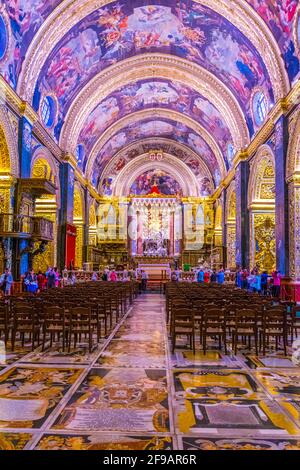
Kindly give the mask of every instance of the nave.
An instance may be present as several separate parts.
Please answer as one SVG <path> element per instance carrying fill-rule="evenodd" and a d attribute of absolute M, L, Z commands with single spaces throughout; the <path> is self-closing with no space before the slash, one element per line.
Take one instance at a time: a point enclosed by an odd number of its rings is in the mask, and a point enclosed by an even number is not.
<path fill-rule="evenodd" d="M 227 449 L 242 450 L 253 449 L 300 449 L 300 373 L 288 356 L 284 357 L 282 351 L 270 352 L 265 357 L 250 355 L 241 349 L 235 357 L 229 349 L 227 356 L 220 352 L 213 340 L 209 343 L 205 357 L 196 341 L 196 354 L 185 348 L 185 339 L 181 338 L 173 356 L 167 338 L 165 297 L 154 293 L 139 296 L 108 337 L 89 353 L 85 344 L 80 344 L 69 353 L 47 344 L 44 353 L 39 346 L 33 353 L 20 345 L 14 353 L 1 357 L 0 386 L 0 400 L 7 405 L 0 407 L 0 449 L 78 450 L 82 449 L 113 450 L 167 450 L 171 449 L 200 450 Z"/>

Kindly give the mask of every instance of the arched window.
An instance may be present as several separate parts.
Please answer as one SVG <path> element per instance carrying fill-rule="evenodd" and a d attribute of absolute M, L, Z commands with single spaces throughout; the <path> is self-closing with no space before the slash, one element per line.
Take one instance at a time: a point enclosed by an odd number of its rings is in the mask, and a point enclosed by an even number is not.
<path fill-rule="evenodd" d="M 49 128 L 53 126 L 55 120 L 56 108 L 55 100 L 50 96 L 46 96 L 43 100 L 40 111 L 41 117 L 44 124 Z"/>
<path fill-rule="evenodd" d="M 3 59 L 6 53 L 8 44 L 8 38 L 6 25 L 4 19 L 2 15 L 0 15 L 0 61 Z"/>
<path fill-rule="evenodd" d="M 265 94 L 261 91 L 257 91 L 259 92 L 256 92 L 253 98 L 253 113 L 255 122 L 257 126 L 258 126 L 262 125 L 265 120 L 268 111 L 267 106 L 267 100 Z"/>

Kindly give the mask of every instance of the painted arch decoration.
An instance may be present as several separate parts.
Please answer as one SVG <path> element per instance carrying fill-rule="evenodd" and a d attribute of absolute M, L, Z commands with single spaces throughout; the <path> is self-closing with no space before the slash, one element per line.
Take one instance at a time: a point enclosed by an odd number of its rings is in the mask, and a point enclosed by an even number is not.
<path fill-rule="evenodd" d="M 156 138 L 154 147 L 152 138 L 148 138 L 141 141 L 135 142 L 125 147 L 113 157 L 102 171 L 100 183 L 97 189 L 101 195 L 107 196 L 111 196 L 115 185 L 115 181 L 126 165 L 141 155 L 145 155 L 145 162 L 150 159 L 154 152 L 160 155 L 154 155 L 153 164 L 160 161 L 164 160 L 165 155 L 171 155 L 182 162 L 191 170 L 195 177 L 197 182 L 197 186 L 201 197 L 211 196 L 215 189 L 215 185 L 210 171 L 201 158 L 197 154 L 181 143 L 175 142 L 171 140 L 163 138 Z"/>
<path fill-rule="evenodd" d="M 68 109 L 80 89 L 98 73 L 112 64 L 136 55 L 148 52 L 160 52 L 187 58 L 210 71 L 223 81 L 236 97 L 244 111 L 251 135 L 254 129 L 250 103 L 253 91 L 258 87 L 263 90 L 270 105 L 275 100 L 268 71 L 261 57 L 249 39 L 224 17 L 204 5 L 189 0 L 150 2 L 145 6 L 143 1 L 137 0 L 133 2 L 113 2 L 92 12 L 69 30 L 56 46 L 47 59 L 38 77 L 33 103 L 35 108 L 38 109 L 42 98 L 49 93 L 55 95 L 59 109 Z"/>
<path fill-rule="evenodd" d="M 231 134 L 220 113 L 212 103 L 202 95 L 188 87 L 174 81 L 158 79 L 146 79 L 125 85 L 113 92 L 96 106 L 85 122 L 79 136 L 78 145 L 84 150 L 84 154 L 88 155 L 102 132 L 119 119 L 134 111 L 139 111 L 143 109 L 159 107 L 171 109 L 188 115 L 197 121 L 212 135 L 222 151 L 227 169 L 230 165 L 235 151 Z"/>
<path fill-rule="evenodd" d="M 214 153 L 211 148 L 203 138 L 192 129 L 183 123 L 177 122 L 170 119 L 162 118 L 156 119 L 148 118 L 126 126 L 114 134 L 110 138 L 104 145 L 97 156 L 93 166 L 91 181 L 96 188 L 99 183 L 99 176 L 112 157 L 114 155 L 124 147 L 134 142 L 151 137 L 154 144 L 156 138 L 162 137 L 184 144 L 200 156 L 211 171 L 213 175 L 214 182 L 217 186 L 221 180 L 221 173 L 218 162 Z M 83 163 L 83 170 L 85 171 L 88 160 Z"/>

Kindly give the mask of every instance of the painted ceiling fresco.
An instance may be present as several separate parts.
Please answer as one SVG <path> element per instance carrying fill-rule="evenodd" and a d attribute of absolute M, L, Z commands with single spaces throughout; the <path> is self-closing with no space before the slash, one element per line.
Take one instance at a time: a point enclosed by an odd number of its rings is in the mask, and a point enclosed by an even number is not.
<path fill-rule="evenodd" d="M 162 152 L 170 154 L 176 157 L 187 165 L 194 174 L 198 182 L 201 196 L 210 196 L 214 191 L 215 187 L 211 179 L 204 175 L 202 161 L 201 157 L 198 157 L 190 153 L 190 151 L 181 149 L 174 141 L 162 141 L 162 139 L 157 138 L 155 141 L 155 145 L 150 138 L 148 143 L 144 141 L 133 146 L 131 144 L 123 149 L 109 167 L 108 175 L 104 175 L 100 183 L 99 188 L 100 193 L 108 196 L 112 195 L 114 182 L 121 170 L 132 160 L 140 155 L 153 151 L 153 147 Z M 97 176 L 95 171 L 95 177 Z"/>
<path fill-rule="evenodd" d="M 164 172 L 160 170 L 149 170 L 141 175 L 135 180 L 130 189 L 130 195 L 145 195 L 149 194 L 153 191 L 165 195 L 176 195 L 181 196 L 183 195 L 181 187 L 179 183 L 172 177 Z"/>
<path fill-rule="evenodd" d="M 155 144 L 155 137 L 164 137 L 185 144 L 200 156 L 210 170 L 214 179 L 216 186 L 221 182 L 221 175 L 217 160 L 213 152 L 206 142 L 190 128 L 180 123 L 165 119 L 156 120 L 148 119 L 124 128 L 111 137 L 107 143 L 103 147 L 98 155 L 94 164 L 92 179 L 92 183 L 96 188 L 99 183 L 99 176 L 112 157 L 120 150 L 132 142 L 151 137 L 153 140 L 153 144 Z M 85 170 L 87 159 L 83 163 L 83 169 Z"/>
<path fill-rule="evenodd" d="M 299 3 L 299 0 L 245 0 L 250 4 L 266 23 L 271 30 L 279 46 L 283 56 L 288 74 L 291 81 L 296 77 L 300 69 L 299 58 L 296 53 L 295 48 L 293 29 L 294 29 L 294 22 L 296 15 L 297 7 Z"/>
<path fill-rule="evenodd" d="M 223 153 L 226 164 L 228 156 L 228 145 L 233 141 L 229 130 L 224 122 L 220 113 L 210 102 L 201 95 L 190 88 L 182 85 L 178 83 L 164 80 L 144 80 L 129 84 L 119 89 L 110 95 L 99 104 L 89 116 L 84 125 L 80 134 L 78 143 L 84 146 L 86 155 L 90 152 L 101 135 L 108 127 L 121 118 L 133 112 L 149 108 L 168 108 L 186 114 L 202 125 L 214 138 Z"/>
<path fill-rule="evenodd" d="M 248 39 L 226 19 L 208 8 L 188 0 L 155 1 L 156 5 L 150 4 L 143 7 L 144 1 L 138 0 L 132 2 L 115 2 L 90 14 L 69 31 L 49 56 L 39 76 L 34 98 L 34 107 L 38 108 L 40 97 L 49 91 L 55 94 L 59 102 L 59 108 L 66 110 L 81 88 L 97 73 L 116 62 L 138 54 L 153 52 L 167 53 L 183 57 L 200 65 L 218 77 L 233 92 L 244 111 L 250 132 L 253 133 L 253 126 L 249 104 L 252 91 L 258 86 L 263 88 L 271 103 L 274 99 L 267 70 L 256 50 Z"/>
<path fill-rule="evenodd" d="M 17 81 L 26 52 L 33 38 L 45 20 L 62 0 L 0 0 L 0 7 L 6 12 L 6 16 L 9 20 L 11 33 L 11 42 L 9 47 L 11 52 L 6 63 L 0 65 L 0 69 L 1 73 L 9 84 L 16 89 Z"/>

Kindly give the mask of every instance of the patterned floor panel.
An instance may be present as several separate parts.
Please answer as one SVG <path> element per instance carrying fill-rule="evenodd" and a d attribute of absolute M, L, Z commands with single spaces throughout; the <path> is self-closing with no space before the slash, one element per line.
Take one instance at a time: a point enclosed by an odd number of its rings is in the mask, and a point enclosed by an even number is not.
<path fill-rule="evenodd" d="M 139 296 L 120 324 L 89 353 L 86 344 L 79 344 L 71 352 L 63 351 L 60 344 L 47 345 L 43 352 L 40 347 L 32 352 L 28 346 L 17 346 L 15 352 L 0 342 L 0 450 L 36 449 L 41 450 L 169 450 L 173 449 L 200 450 L 300 450 L 300 372 L 291 361 L 290 349 L 287 356 L 271 348 L 266 355 L 256 355 L 242 346 L 234 356 L 230 348 L 226 356 L 213 341 L 209 342 L 207 351 L 204 356 L 197 338 L 195 355 L 186 346 L 186 338 L 179 338 L 175 353 L 171 355 L 166 324 L 164 296 L 156 293 Z"/>

